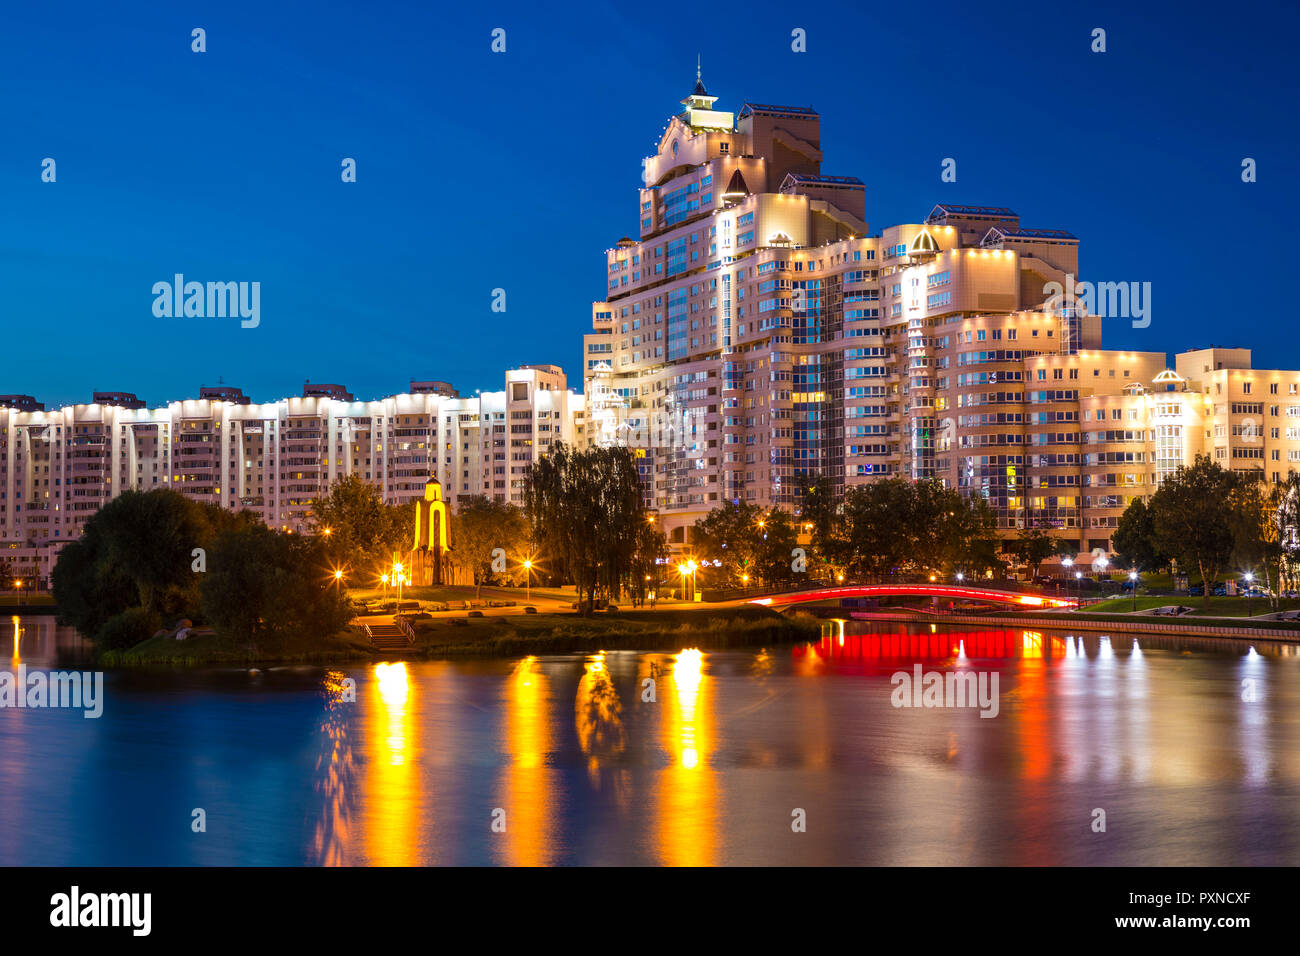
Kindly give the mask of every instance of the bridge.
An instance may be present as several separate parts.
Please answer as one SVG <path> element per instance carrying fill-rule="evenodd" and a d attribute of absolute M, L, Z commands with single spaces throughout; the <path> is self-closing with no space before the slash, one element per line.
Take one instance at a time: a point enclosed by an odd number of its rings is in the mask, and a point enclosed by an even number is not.
<path fill-rule="evenodd" d="M 843 586 L 786 593 L 753 599 L 748 602 L 777 608 L 798 604 L 831 601 L 850 598 L 914 597 L 1010 605 L 1022 608 L 1039 609 L 1075 608 L 1079 603 L 1074 600 L 988 587 L 929 583 L 931 584 L 887 584 Z"/>

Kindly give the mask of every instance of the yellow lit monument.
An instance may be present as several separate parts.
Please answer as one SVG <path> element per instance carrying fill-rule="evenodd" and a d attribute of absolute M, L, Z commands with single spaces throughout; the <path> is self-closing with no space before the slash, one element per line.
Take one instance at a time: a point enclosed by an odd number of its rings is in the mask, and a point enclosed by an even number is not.
<path fill-rule="evenodd" d="M 410 558 L 412 582 L 423 586 L 439 585 L 449 581 L 450 548 L 448 543 L 449 513 L 446 502 L 442 499 L 441 484 L 434 478 L 430 478 L 425 487 L 424 500 L 416 502 L 414 540 Z"/>

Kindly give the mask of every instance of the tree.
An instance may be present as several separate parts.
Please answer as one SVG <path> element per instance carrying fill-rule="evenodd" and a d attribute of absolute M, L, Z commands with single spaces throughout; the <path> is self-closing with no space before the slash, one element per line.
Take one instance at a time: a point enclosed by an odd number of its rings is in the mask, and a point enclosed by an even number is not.
<path fill-rule="evenodd" d="M 1233 473 L 1221 467 L 1206 455 L 1197 455 L 1192 466 L 1183 466 L 1166 478 L 1149 502 L 1157 548 L 1178 562 L 1180 567 L 1197 569 L 1204 589 L 1202 607 L 1208 611 L 1213 583 L 1222 569 L 1227 566 L 1232 556 L 1234 537 L 1229 520 L 1230 500 L 1238 480 Z"/>
<path fill-rule="evenodd" d="M 93 640 L 101 629 L 109 620 L 131 608 L 139 595 L 138 587 L 130 578 L 108 563 L 98 527 L 92 518 L 87 523 L 80 539 L 67 544 L 61 549 L 51 575 L 52 593 L 57 606 L 59 622 L 73 627 L 83 635 Z"/>
<path fill-rule="evenodd" d="M 1280 488 L 1270 488 L 1260 471 L 1250 476 L 1239 478 L 1230 493 L 1228 504 L 1228 522 L 1232 535 L 1232 561 L 1237 567 L 1250 570 L 1256 578 L 1262 578 L 1262 582 L 1270 594 L 1270 603 L 1276 610 L 1278 602 L 1276 591 L 1280 588 L 1280 566 L 1285 556 L 1277 516 L 1281 500 Z"/>
<path fill-rule="evenodd" d="M 789 514 L 779 508 L 774 507 L 765 512 L 759 524 L 759 538 L 755 559 L 755 568 L 759 579 L 765 586 L 774 587 L 790 583 L 796 574 L 793 566 L 794 550 L 797 546 L 797 533 Z"/>
<path fill-rule="evenodd" d="M 329 489 L 326 495 L 312 501 L 306 521 L 309 532 L 321 538 L 325 545 L 325 553 L 335 566 L 358 568 L 386 567 L 394 551 L 404 551 L 410 546 L 413 533 L 413 504 L 398 506 L 385 504 L 377 488 L 357 475 L 349 474 L 338 479 Z"/>
<path fill-rule="evenodd" d="M 1275 519 L 1277 525 L 1281 560 L 1280 576 L 1287 591 L 1296 589 L 1297 570 L 1300 566 L 1300 475 L 1291 470 L 1283 482 L 1274 487 Z"/>
<path fill-rule="evenodd" d="M 1166 566 L 1170 560 L 1158 547 L 1152 511 L 1142 497 L 1135 497 L 1119 518 L 1115 532 L 1112 537 L 1112 544 L 1116 552 L 1116 563 L 1119 567 L 1132 569 L 1140 572 L 1153 571 Z"/>
<path fill-rule="evenodd" d="M 759 524 L 766 518 L 763 509 L 743 501 L 723 504 L 696 521 L 690 534 L 697 556 L 709 561 L 721 561 L 714 574 L 726 587 L 740 587 L 746 584 L 746 576 L 757 579 L 759 554 L 762 543 L 762 529 Z"/>
<path fill-rule="evenodd" d="M 1029 566 L 1031 580 L 1037 578 L 1043 561 L 1050 557 L 1067 555 L 1075 549 L 1072 543 L 1051 535 L 1043 528 L 1036 526 L 1020 529 L 1017 539 L 1009 543 L 1007 550 Z"/>
<path fill-rule="evenodd" d="M 628 574 L 629 586 L 634 606 L 644 605 L 650 587 L 656 586 L 663 572 L 662 560 L 668 557 L 669 552 L 666 536 L 656 523 L 646 519 L 642 524 L 636 535 L 636 544 Z"/>
<path fill-rule="evenodd" d="M 476 590 L 475 597 L 479 597 L 483 583 L 494 578 L 493 559 L 495 549 L 501 549 L 510 563 L 506 565 L 507 572 L 522 562 L 527 547 L 528 527 L 522 512 L 516 506 L 477 494 L 465 500 L 458 506 L 452 526 L 451 558 L 454 564 L 470 575 Z"/>
<path fill-rule="evenodd" d="M 119 573 L 131 579 L 138 589 L 138 604 L 149 614 L 161 612 L 165 591 L 193 589 L 195 582 L 192 560 L 193 549 L 202 546 L 210 536 L 211 526 L 200 505 L 174 491 L 159 489 L 150 492 L 128 491 L 107 503 L 87 522 L 96 524 L 102 548 L 102 559 Z"/>
<path fill-rule="evenodd" d="M 273 530 L 260 523 L 225 530 L 214 539 L 208 557 L 208 569 L 200 585 L 203 614 L 224 634 L 266 650 L 266 645 L 284 641 L 289 636 L 302 633 L 330 636 L 345 626 L 352 614 L 347 594 L 335 586 L 329 568 L 331 559 L 322 541 Z"/>
<path fill-rule="evenodd" d="M 846 493 L 843 508 L 846 544 L 845 564 L 852 575 L 886 576 L 905 570 L 915 555 L 911 530 L 914 493 L 912 481 L 902 478 L 891 478 L 853 487 Z"/>
<path fill-rule="evenodd" d="M 206 548 L 216 528 L 250 521 L 248 514 L 236 515 L 215 507 L 198 504 L 173 491 L 160 489 L 148 492 L 128 491 L 107 503 L 87 521 L 80 539 L 64 546 L 52 571 L 52 587 L 61 622 L 72 625 L 102 648 L 122 642 L 158 626 L 164 615 L 197 617 L 199 603 L 193 550 Z M 141 612 L 114 624 L 114 620 L 137 608 Z"/>
<path fill-rule="evenodd" d="M 616 599 L 627 581 L 637 551 L 639 530 L 649 519 L 642 500 L 640 477 L 630 450 L 621 447 L 574 450 L 558 441 L 547 455 L 530 465 L 526 479 L 525 508 L 534 544 L 552 568 L 561 568 L 578 591 L 579 603 L 584 615 L 593 609 L 597 591 Z"/>
<path fill-rule="evenodd" d="M 843 565 L 845 545 L 841 532 L 841 516 L 839 507 L 834 497 L 834 487 L 830 476 L 820 473 L 800 473 L 796 479 L 796 498 L 800 502 L 799 522 L 810 535 L 810 558 L 820 564 Z"/>
<path fill-rule="evenodd" d="M 965 498 L 958 490 L 946 487 L 938 480 L 912 481 L 900 477 L 854 487 L 846 493 L 843 511 L 844 561 L 853 574 L 883 576 L 906 572 L 949 574 L 960 569 L 975 574 L 998 567 L 996 518 L 984 500 Z"/>

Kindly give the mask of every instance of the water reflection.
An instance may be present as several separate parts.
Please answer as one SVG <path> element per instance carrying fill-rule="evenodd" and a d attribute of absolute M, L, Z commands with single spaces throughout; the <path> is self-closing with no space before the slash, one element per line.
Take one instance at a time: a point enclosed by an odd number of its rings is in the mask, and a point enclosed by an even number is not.
<path fill-rule="evenodd" d="M 658 787 L 655 848 L 659 863 L 669 865 L 698 866 L 715 863 L 717 783 L 709 763 L 711 746 L 711 683 L 705 672 L 703 652 L 688 648 L 675 656 L 668 671 L 668 685 L 661 739 L 670 763 L 660 776 Z"/>
<path fill-rule="evenodd" d="M 1300 863 L 1300 719 L 1300 659 L 1290 645 L 1000 628 L 880 627 L 832 620 L 819 640 L 797 648 L 558 655 L 503 661 L 385 663 L 362 669 L 269 669 L 252 682 L 244 672 L 111 673 L 103 719 L 47 710 L 0 711 L 0 864 L 79 861 L 92 846 L 99 864 L 292 863 L 396 865 L 609 863 L 699 865 L 738 863 L 1223 865 Z M 969 708 L 894 708 L 891 675 L 919 664 L 927 671 L 998 674 L 1000 709 L 992 720 Z M 125 808 L 147 804 L 206 805 L 223 841 L 189 841 L 162 817 L 103 810 L 105 792 Z M 36 621 L 15 622 L 16 650 L 30 669 L 43 646 Z M 1106 807 L 1113 838 L 1091 833 L 1091 812 Z M 808 811 L 808 833 L 791 835 L 794 807 Z"/>
<path fill-rule="evenodd" d="M 601 786 L 601 767 L 612 764 L 624 750 L 625 734 L 622 716 L 622 704 L 606 663 L 606 656 L 602 653 L 588 658 L 584 664 L 584 673 L 578 683 L 575 705 L 575 723 L 580 747 L 587 758 L 589 777 L 593 786 Z"/>
<path fill-rule="evenodd" d="M 500 810 L 504 811 L 504 818 L 493 821 L 504 849 L 501 861 L 510 865 L 537 866 L 552 862 L 554 799 L 554 771 L 547 764 L 552 748 L 550 725 L 551 696 L 548 678 L 536 657 L 523 658 L 515 667 L 507 682 L 504 750 L 506 761 L 503 776 Z"/>
<path fill-rule="evenodd" d="M 376 692 L 375 711 L 367 722 L 367 737 L 365 841 L 367 856 L 373 865 L 407 866 L 419 863 L 412 834 L 418 820 L 420 784 L 415 760 L 417 751 L 411 697 L 411 683 L 406 662 L 375 664 L 373 670 L 373 684 Z"/>

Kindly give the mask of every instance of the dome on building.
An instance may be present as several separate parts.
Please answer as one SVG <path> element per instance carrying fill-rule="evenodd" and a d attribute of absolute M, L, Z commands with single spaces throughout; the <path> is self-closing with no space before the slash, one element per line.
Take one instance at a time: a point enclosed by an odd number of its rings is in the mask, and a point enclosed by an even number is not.
<path fill-rule="evenodd" d="M 912 241 L 909 251 L 911 255 L 916 255 L 937 254 L 940 250 L 937 242 L 931 234 L 927 231 L 923 229 Z"/>

